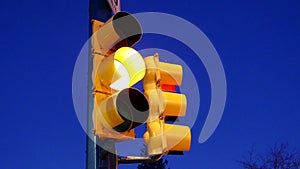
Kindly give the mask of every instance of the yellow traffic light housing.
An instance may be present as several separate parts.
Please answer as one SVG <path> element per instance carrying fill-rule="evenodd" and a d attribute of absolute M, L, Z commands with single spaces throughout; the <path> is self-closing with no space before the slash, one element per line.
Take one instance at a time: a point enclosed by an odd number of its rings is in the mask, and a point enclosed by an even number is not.
<path fill-rule="evenodd" d="M 129 88 L 133 85 L 144 78 L 146 71 L 145 63 L 140 53 L 130 47 L 140 40 L 142 33 L 141 26 L 135 17 L 125 12 L 119 12 L 105 23 L 100 22 L 96 20 L 92 20 L 93 26 L 93 34 L 92 38 L 93 54 L 93 75 L 92 75 L 94 86 L 94 109 L 93 113 L 94 133 L 101 138 L 112 138 L 121 141 L 135 138 L 134 128 L 146 122 L 149 115 L 149 104 L 147 99 L 143 93 L 134 88 Z"/>
<path fill-rule="evenodd" d="M 149 107 L 148 102 L 146 98 L 143 93 L 138 90 L 134 88 L 126 88 L 102 100 L 99 104 L 96 102 L 95 113 L 99 114 L 100 118 L 100 122 L 104 127 L 108 129 L 112 129 L 118 132 L 126 132 L 146 122 L 149 114 Z M 97 99 L 98 102 L 101 99 Z"/>
<path fill-rule="evenodd" d="M 118 12 L 106 22 L 104 23 L 101 22 L 96 20 L 92 20 L 93 28 L 93 47 L 96 52 L 99 52 L 104 55 L 109 55 L 117 51 L 119 48 L 124 47 L 130 47 L 137 43 L 141 38 L 142 34 L 142 30 L 140 24 L 136 18 L 132 15 L 126 12 Z"/>
<path fill-rule="evenodd" d="M 93 51 L 93 75 L 92 75 L 94 86 L 94 109 L 93 113 L 94 133 L 104 139 L 108 138 L 112 138 L 118 141 L 135 138 L 134 128 L 147 122 L 147 130 L 144 136 L 144 140 L 148 148 L 149 157 L 160 154 L 165 154 L 172 151 L 189 151 L 191 139 L 190 127 L 166 123 L 166 117 L 173 116 L 171 117 L 185 116 L 187 104 L 186 96 L 183 94 L 166 91 L 164 86 L 181 86 L 183 72 L 181 65 L 160 62 L 158 55 L 143 58 L 140 53 L 130 47 L 140 40 L 142 32 L 139 22 L 131 15 L 125 12 L 119 12 L 105 23 L 93 20 L 93 32 L 92 41 Z M 143 78 L 144 86 L 144 94 L 138 90 L 131 87 Z"/>
<path fill-rule="evenodd" d="M 191 133 L 189 127 L 180 125 L 170 124 L 166 124 L 166 117 L 169 116 L 185 116 L 187 103 L 186 96 L 183 94 L 168 92 L 163 91 L 162 85 L 181 85 L 182 79 L 182 68 L 180 65 L 172 64 L 161 62 L 159 60 L 158 53 L 154 56 L 150 56 L 144 59 L 146 64 L 146 74 L 144 78 L 144 87 L 145 93 L 149 101 L 150 106 L 150 110 L 149 119 L 147 123 L 147 130 L 144 135 L 144 139 L 145 143 L 148 147 L 148 155 L 152 156 L 160 154 L 165 154 L 172 151 L 189 151 L 190 147 L 191 139 Z"/>

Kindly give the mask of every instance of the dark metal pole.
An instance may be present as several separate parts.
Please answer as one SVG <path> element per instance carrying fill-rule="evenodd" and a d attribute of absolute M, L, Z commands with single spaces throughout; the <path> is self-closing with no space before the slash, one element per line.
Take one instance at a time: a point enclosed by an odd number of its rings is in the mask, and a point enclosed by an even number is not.
<path fill-rule="evenodd" d="M 94 129 L 93 124 L 92 117 L 94 101 L 93 96 L 92 90 L 93 86 L 92 77 L 91 78 L 93 67 L 93 60 L 91 56 L 91 49 L 89 53 L 88 64 L 88 109 L 87 128 L 88 132 L 86 146 L 86 169 L 99 169 L 100 167 L 104 169 L 112 169 L 112 165 L 108 164 L 114 160 L 108 160 L 111 158 L 112 154 L 106 151 L 97 145 L 96 142 L 99 142 L 98 137 L 94 136 L 92 129 L 93 130 Z M 111 16 L 112 15 L 112 11 L 109 5 L 107 0 L 90 0 L 89 9 L 89 38 L 92 34 L 92 29 L 91 20 L 94 19 L 98 20 L 102 22 L 106 22 Z M 104 154 L 104 156 L 100 156 L 100 154 Z M 113 148 L 114 148 L 114 143 L 112 144 Z M 91 48 L 91 43 L 90 45 L 90 50 Z"/>

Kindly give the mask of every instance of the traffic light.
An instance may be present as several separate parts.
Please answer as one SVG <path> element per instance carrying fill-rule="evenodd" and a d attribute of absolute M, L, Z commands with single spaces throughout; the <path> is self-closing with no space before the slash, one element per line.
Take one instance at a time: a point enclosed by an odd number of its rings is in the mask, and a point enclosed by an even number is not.
<path fill-rule="evenodd" d="M 191 133 L 189 127 L 167 123 L 171 117 L 185 116 L 187 103 L 185 94 L 176 93 L 176 86 L 180 86 L 182 81 L 182 67 L 179 65 L 161 62 L 160 63 L 158 55 L 143 58 L 140 53 L 135 50 L 131 47 L 140 40 L 142 33 L 141 27 L 138 21 L 131 15 L 125 12 L 119 12 L 105 23 L 93 20 L 93 34 L 92 39 L 93 67 L 94 99 L 93 121 L 94 123 L 94 134 L 104 139 L 111 138 L 117 141 L 121 141 L 135 138 L 134 128 L 147 122 L 147 130 L 143 137 L 148 149 L 149 156 L 152 156 L 174 152 L 190 151 Z M 135 84 L 143 79 L 144 93 L 132 87 Z"/>
<path fill-rule="evenodd" d="M 146 74 L 143 81 L 144 85 L 145 94 L 149 100 L 150 110 L 149 118 L 147 124 L 147 130 L 144 135 L 144 141 L 148 148 L 148 155 L 151 156 L 176 152 L 189 151 L 190 147 L 191 139 L 191 135 L 190 128 L 186 126 L 171 124 L 166 123 L 168 118 L 166 117 L 172 117 L 185 116 L 187 103 L 186 96 L 183 94 L 171 92 L 169 91 L 174 91 L 175 87 L 181 85 L 183 72 L 181 66 L 179 65 L 161 62 L 159 60 L 158 53 L 154 56 L 150 56 L 145 58 L 146 68 Z"/>
<path fill-rule="evenodd" d="M 137 89 L 131 87 L 144 78 L 146 71 L 145 63 L 140 53 L 130 47 L 140 40 L 142 33 L 141 26 L 135 17 L 125 12 L 117 13 L 105 23 L 95 20 L 92 21 L 93 37 L 92 35 L 93 73 L 92 77 L 94 85 L 94 108 L 93 112 L 94 132 L 95 135 L 100 136 L 100 139 L 111 138 L 117 141 L 121 141 L 135 138 L 134 128 L 146 122 L 149 115 L 149 105 L 148 100 L 144 94 Z"/>

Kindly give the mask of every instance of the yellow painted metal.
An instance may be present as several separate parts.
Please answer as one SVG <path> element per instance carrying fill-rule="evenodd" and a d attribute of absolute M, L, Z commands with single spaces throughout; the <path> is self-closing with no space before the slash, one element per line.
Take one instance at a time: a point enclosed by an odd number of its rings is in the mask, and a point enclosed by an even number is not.
<path fill-rule="evenodd" d="M 162 92 L 163 96 L 164 107 L 163 116 L 184 116 L 186 115 L 186 111 L 187 103 L 186 96 L 183 94 L 174 93 L 168 92 Z"/>
<path fill-rule="evenodd" d="M 183 94 L 174 93 L 170 92 L 162 92 L 160 88 L 161 83 L 168 84 L 177 85 L 181 85 L 182 77 L 182 67 L 179 65 L 165 63 L 159 62 L 158 55 L 153 56 L 149 56 L 144 59 L 146 64 L 147 71 L 143 81 L 144 83 L 144 87 L 145 93 L 148 98 L 150 102 L 150 116 L 156 118 L 160 115 L 165 116 L 185 116 L 186 112 L 187 103 L 186 96 Z"/>
<path fill-rule="evenodd" d="M 100 93 L 95 93 L 94 96 L 94 101 L 93 116 L 94 132 L 96 135 L 101 136 L 99 135 L 103 136 L 105 132 L 104 129 L 105 129 L 101 123 L 100 121 L 101 117 L 101 112 L 100 114 L 99 106 L 100 106 L 102 101 L 106 99 L 108 96 L 104 94 Z"/>
<path fill-rule="evenodd" d="M 116 101 L 118 94 L 118 93 L 115 94 L 102 101 L 100 106 L 96 109 L 100 110 L 99 114 L 100 112 L 101 120 L 100 118 L 101 123 L 105 125 L 105 127 L 109 128 L 113 128 L 119 125 L 124 122 L 124 121 L 119 114 L 119 113 L 116 106 Z"/>
<path fill-rule="evenodd" d="M 151 122 L 156 119 L 160 117 L 163 110 L 164 106 L 162 99 L 163 97 L 161 89 L 160 91 L 160 86 L 158 82 L 160 78 L 160 73 L 158 65 L 159 61 L 157 53 L 156 55 L 147 57 L 145 58 L 144 59 L 146 66 L 146 74 L 143 80 L 145 94 L 149 101 L 150 110 L 150 114 L 148 122 Z"/>
<path fill-rule="evenodd" d="M 133 88 L 128 88 L 109 96 L 105 94 L 96 92 L 95 95 L 94 114 L 96 127 L 100 127 L 96 129 L 103 127 L 109 131 L 116 131 L 122 133 L 130 130 L 146 122 L 148 118 L 149 114 L 149 104 L 144 94 L 137 89 Z"/>
<path fill-rule="evenodd" d="M 121 78 L 121 74 L 118 73 L 114 65 L 115 58 L 122 60 L 123 57 L 124 64 L 120 61 L 126 67 L 128 72 L 131 76 L 130 78 L 132 79 L 126 87 L 131 86 L 137 82 L 137 79 L 142 79 L 140 74 L 144 73 L 146 68 L 141 69 L 138 74 L 131 72 L 133 71 L 132 67 L 145 67 L 145 64 L 140 61 L 143 59 L 136 59 L 141 55 L 133 49 L 129 48 L 125 48 L 117 51 L 119 48 L 124 47 L 132 46 L 139 41 L 142 35 L 142 30 L 140 25 L 137 19 L 132 15 L 126 12 L 119 12 L 113 16 L 106 22 L 104 23 L 96 20 L 92 20 L 93 35 L 92 36 L 92 42 L 94 57 L 94 74 L 98 72 L 98 75 L 93 75 L 95 87 L 100 87 L 101 91 L 101 85 L 97 85 L 96 81 L 100 81 L 106 88 L 109 88 L 111 84 Z M 131 68 L 129 68 L 129 60 L 137 61 L 133 64 L 131 64 Z M 116 52 L 117 57 L 112 56 Z M 101 79 L 95 79 L 96 77 Z M 126 54 L 123 56 L 121 55 Z"/>
<path fill-rule="evenodd" d="M 150 116 L 147 125 L 147 131 L 144 135 L 144 141 L 148 148 L 148 155 L 152 156 L 155 155 L 167 153 L 169 151 L 189 151 L 190 147 L 191 139 L 191 135 L 190 128 L 187 126 L 168 124 L 165 123 L 165 116 L 186 116 L 186 111 L 187 103 L 186 96 L 183 94 L 169 92 L 165 92 L 161 91 L 161 84 L 177 85 L 181 85 L 182 81 L 182 67 L 179 65 L 159 62 L 158 54 L 155 55 L 144 58 L 146 66 L 146 74 L 143 80 L 145 93 L 149 101 L 150 109 Z"/>
<path fill-rule="evenodd" d="M 146 92 L 155 89 L 159 89 L 160 87 L 157 82 L 159 81 L 160 77 L 160 73 L 158 65 L 159 61 L 158 59 L 158 55 L 154 55 L 156 56 L 151 56 L 144 58 L 144 59 L 146 66 L 146 74 L 143 80 L 144 84 L 144 89 Z"/>
<path fill-rule="evenodd" d="M 97 74 L 98 79 L 96 80 L 98 81 L 106 87 L 109 88 L 109 86 L 120 78 L 121 78 L 121 76 L 118 72 L 115 66 L 114 61 L 114 55 L 112 55 L 108 57 L 104 57 L 104 59 L 100 62 L 99 63 L 95 69 Z"/>
<path fill-rule="evenodd" d="M 112 17 L 106 22 L 103 24 L 99 24 L 99 21 L 95 21 L 95 20 L 92 21 L 95 28 L 93 32 L 93 40 L 94 48 L 96 51 L 108 56 L 115 52 L 115 51 L 121 47 L 128 46 L 132 46 L 139 41 L 142 35 L 142 30 L 140 25 L 137 19 L 132 15 L 128 13 L 124 12 L 119 12 Z"/>
<path fill-rule="evenodd" d="M 144 141 L 147 146 L 148 150 L 148 155 L 153 155 L 162 154 L 164 151 L 166 147 L 166 142 L 164 137 L 163 132 L 164 121 L 160 119 L 160 117 L 164 107 L 162 100 L 163 97 L 162 92 L 160 89 L 160 86 L 158 82 L 160 78 L 160 73 L 158 65 L 159 61 L 157 53 L 155 56 L 151 56 L 144 58 L 144 59 L 146 66 L 146 74 L 143 80 L 144 84 L 144 86 L 145 94 L 149 101 L 150 110 L 148 123 L 147 124 L 147 131 L 144 135 Z"/>
<path fill-rule="evenodd" d="M 101 45 L 100 38 L 99 40 L 97 35 L 102 31 L 104 31 L 106 30 L 101 27 L 106 23 L 96 20 L 91 20 L 92 25 L 92 29 L 93 33 L 91 37 L 91 41 L 93 48 L 93 52 L 95 52 L 104 56 L 105 54 L 106 56 L 111 54 L 114 52 L 104 52 L 104 50 L 109 51 L 111 50 L 107 49 L 103 49 Z M 100 30 L 101 28 L 101 31 Z"/>
<path fill-rule="evenodd" d="M 93 43 L 99 45 L 93 47 L 97 50 L 96 51 L 100 52 L 105 55 L 109 55 L 116 51 L 113 50 L 113 49 L 117 42 L 121 41 L 120 37 L 116 31 L 115 31 L 113 23 L 113 17 L 104 24 L 101 27 L 98 31 L 93 34 Z"/>
<path fill-rule="evenodd" d="M 165 106 L 164 102 L 159 100 L 162 100 L 163 96 L 162 91 L 159 89 L 152 89 L 154 90 L 149 90 L 145 91 L 145 94 L 148 99 L 150 108 L 149 117 L 148 122 L 151 122 L 159 118 L 162 114 L 161 112 L 162 112 Z"/>
<path fill-rule="evenodd" d="M 147 131 L 144 135 L 144 141 L 147 146 L 148 150 L 148 155 L 154 155 L 161 154 L 164 152 L 165 152 L 166 147 L 164 133 L 163 134 L 164 125 L 163 121 L 159 119 L 155 119 L 157 120 L 148 123 L 147 126 Z"/>
<path fill-rule="evenodd" d="M 191 142 L 191 135 L 190 128 L 187 126 L 169 124 L 165 124 L 162 120 L 157 119 L 157 120 L 149 123 L 147 127 L 147 131 L 144 135 L 144 141 L 148 148 L 148 155 L 152 156 L 155 155 L 166 153 L 169 151 L 188 151 L 190 150 Z"/>
<path fill-rule="evenodd" d="M 159 67 L 160 71 L 161 79 L 160 83 L 163 84 L 175 85 L 180 86 L 182 82 L 182 77 L 183 73 L 182 66 L 180 65 L 167 63 L 161 62 L 159 62 Z"/>
<path fill-rule="evenodd" d="M 141 27 L 135 17 L 125 12 L 120 12 L 105 23 L 95 20 L 91 20 L 93 33 L 92 37 L 93 57 L 93 73 L 92 77 L 94 85 L 94 109 L 93 113 L 94 131 L 95 135 L 99 136 L 100 139 L 111 138 L 116 139 L 116 141 L 123 141 L 129 139 L 134 139 L 136 136 L 133 129 L 129 131 L 119 132 L 113 130 L 113 127 L 117 126 L 124 121 L 120 116 L 115 107 L 116 97 L 118 91 L 124 88 L 124 86 L 128 87 L 134 84 L 138 81 L 142 79 L 145 73 L 145 65 L 143 62 L 142 56 L 136 51 L 130 48 L 126 48 L 116 51 L 123 46 L 132 46 L 140 40 L 142 33 Z M 130 81 L 126 83 L 120 83 L 124 85 L 116 90 L 111 88 L 111 84 L 119 80 L 122 80 L 122 76 L 125 73 L 116 68 L 116 62 L 118 62 L 127 69 L 127 72 L 130 76 Z M 136 67 L 140 68 L 139 73 L 133 72 L 137 70 Z M 135 63 L 128 63 L 134 59 Z M 133 66 L 135 70 L 132 69 Z"/>
<path fill-rule="evenodd" d="M 109 127 L 111 124 L 105 120 L 104 121 L 103 113 L 102 115 L 100 111 L 101 103 L 106 100 L 107 100 L 112 97 L 111 96 L 101 93 L 95 93 L 94 100 L 94 107 L 93 118 L 94 130 L 94 134 L 100 137 L 100 139 L 111 138 L 115 139 L 117 141 L 122 141 L 130 139 L 130 140 L 134 139 L 136 135 L 133 130 L 128 131 L 124 132 L 117 132 L 110 127 Z M 113 121 L 112 125 L 116 125 Z"/>
<path fill-rule="evenodd" d="M 166 138 L 167 144 L 166 142 L 167 146 L 166 151 L 189 151 L 190 149 L 191 139 L 191 135 L 190 128 L 187 126 L 178 125 L 168 124 L 164 124 L 164 134 Z"/>

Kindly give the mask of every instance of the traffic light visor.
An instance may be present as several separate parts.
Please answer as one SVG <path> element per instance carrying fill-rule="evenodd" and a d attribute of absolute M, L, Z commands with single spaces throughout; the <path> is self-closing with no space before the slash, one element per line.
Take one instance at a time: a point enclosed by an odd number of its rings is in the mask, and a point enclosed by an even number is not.
<path fill-rule="evenodd" d="M 109 128 L 113 129 L 118 132 L 123 132 L 128 131 L 146 122 L 148 118 L 149 114 L 149 106 L 148 101 L 144 95 L 138 89 L 132 88 L 127 88 L 109 97 L 102 102 L 100 106 L 100 115 L 103 117 L 100 119 L 102 124 Z"/>
<path fill-rule="evenodd" d="M 117 51 L 119 48 L 124 47 L 130 47 L 132 46 L 140 40 L 142 35 L 142 30 L 141 26 L 136 18 L 132 15 L 126 12 L 119 12 L 116 14 L 101 26 L 98 31 L 95 32 L 93 40 L 94 40 L 94 48 L 98 51 L 99 51 L 104 55 L 109 55 Z"/>

